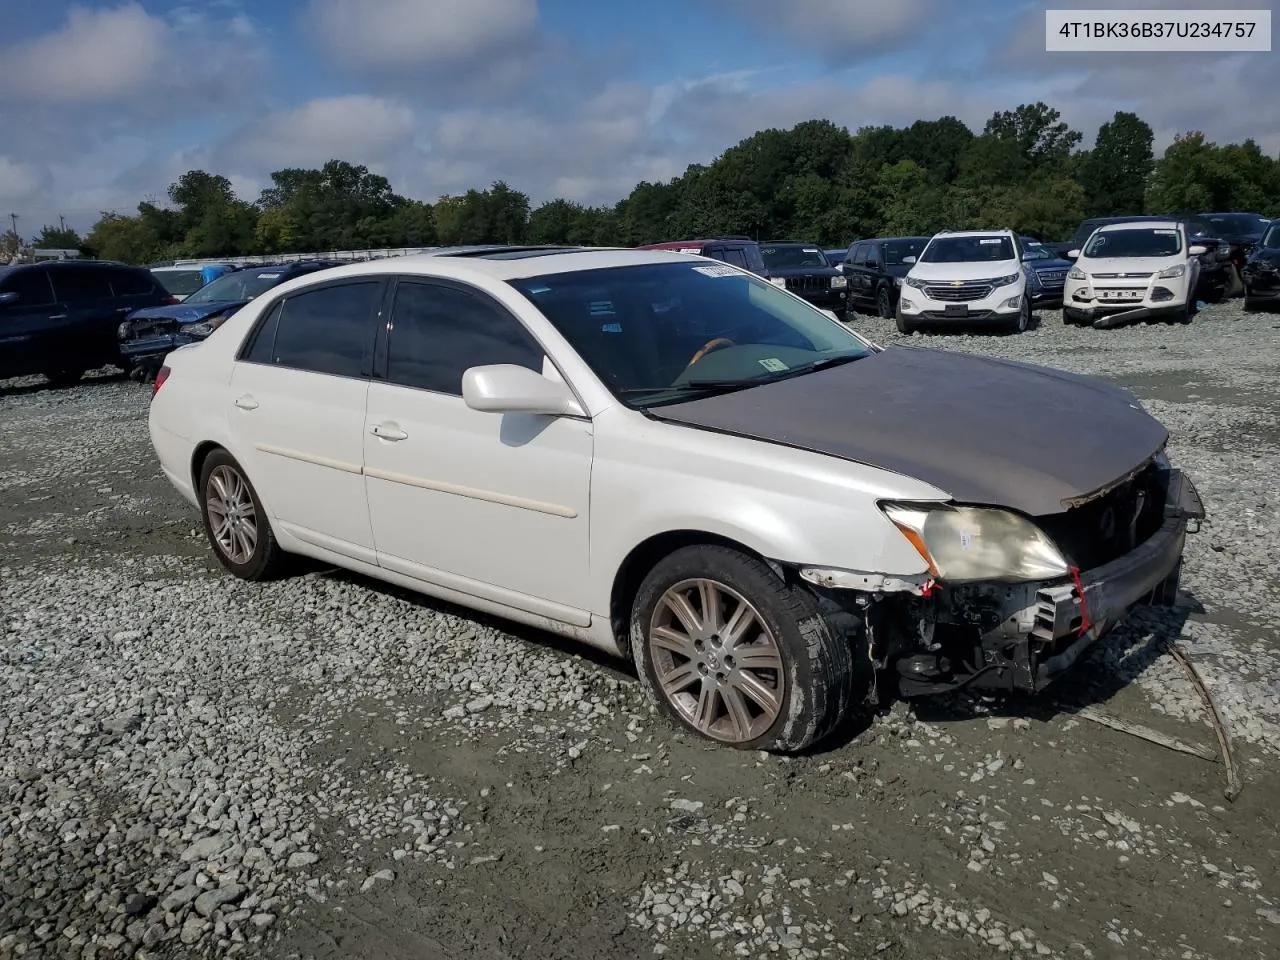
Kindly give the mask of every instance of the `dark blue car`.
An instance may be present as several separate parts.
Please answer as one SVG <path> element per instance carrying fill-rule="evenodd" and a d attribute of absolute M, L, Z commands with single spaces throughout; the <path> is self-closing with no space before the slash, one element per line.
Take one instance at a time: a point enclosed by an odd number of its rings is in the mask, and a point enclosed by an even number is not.
<path fill-rule="evenodd" d="M 136 376 L 142 379 L 154 376 L 161 366 L 166 355 L 177 347 L 204 339 L 227 318 L 255 298 L 275 286 L 299 276 L 340 265 L 338 261 L 307 260 L 247 267 L 224 275 L 203 286 L 180 303 L 138 310 L 132 313 L 118 326 L 119 353 L 129 361 Z"/>
<path fill-rule="evenodd" d="M 1034 307 L 1054 309 L 1062 306 L 1065 281 L 1068 271 L 1074 266 L 1071 261 L 1063 259 L 1039 241 L 1031 237 L 1021 236 L 1024 253 L 1023 259 L 1028 268 L 1028 289 Z"/>

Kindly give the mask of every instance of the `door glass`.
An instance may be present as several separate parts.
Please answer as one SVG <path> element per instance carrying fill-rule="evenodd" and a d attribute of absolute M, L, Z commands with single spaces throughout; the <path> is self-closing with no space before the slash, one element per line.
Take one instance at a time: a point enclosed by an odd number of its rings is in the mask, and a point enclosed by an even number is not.
<path fill-rule="evenodd" d="M 858 266 L 864 266 L 866 262 L 869 248 L 869 244 L 861 243 L 854 245 L 852 256 L 852 262 Z"/>
<path fill-rule="evenodd" d="M 283 306 L 283 300 L 271 308 L 266 318 L 259 323 L 247 345 L 242 348 L 241 359 L 247 362 L 269 364 L 273 362 L 275 341 L 279 317 Z"/>
<path fill-rule="evenodd" d="M 140 269 L 118 269 L 111 272 L 110 277 L 111 288 L 116 297 L 139 296 L 151 294 L 155 287 L 155 283 L 150 273 Z"/>
<path fill-rule="evenodd" d="M 47 271 L 43 269 L 21 269 L 15 271 L 0 283 L 0 293 L 16 292 L 20 297 L 13 304 L 15 308 L 46 306 L 54 302 L 52 291 Z"/>
<path fill-rule="evenodd" d="M 373 330 L 371 320 L 376 310 L 382 281 L 374 280 L 328 286 L 287 297 L 278 320 L 272 359 L 275 364 L 334 376 L 361 377 L 366 352 L 370 349 Z"/>
<path fill-rule="evenodd" d="M 451 286 L 402 281 L 397 286 L 388 343 L 387 378 L 391 383 L 460 396 L 463 372 L 472 367 L 494 364 L 515 364 L 541 373 L 543 366 L 543 350 L 516 318 L 484 296 Z"/>
<path fill-rule="evenodd" d="M 748 266 L 746 258 L 740 249 L 732 248 L 726 248 L 723 252 L 723 260 L 728 263 L 746 269 Z"/>
<path fill-rule="evenodd" d="M 109 270 L 92 267 L 70 266 L 51 271 L 56 298 L 60 301 L 70 304 L 85 303 L 113 299 Z"/>

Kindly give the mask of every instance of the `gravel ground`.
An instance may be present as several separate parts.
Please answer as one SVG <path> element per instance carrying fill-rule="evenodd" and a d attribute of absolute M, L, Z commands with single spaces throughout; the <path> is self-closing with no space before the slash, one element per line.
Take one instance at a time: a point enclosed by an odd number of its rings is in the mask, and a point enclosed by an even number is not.
<path fill-rule="evenodd" d="M 1051 699 L 1009 702 L 960 697 L 893 707 L 814 755 L 791 760 L 714 748 L 675 733 L 649 711 L 626 670 L 563 643 L 336 571 L 312 568 L 281 584 L 245 585 L 217 571 L 190 510 L 160 479 L 146 436 L 147 388 L 105 376 L 59 391 L 32 380 L 0 383 L 0 957 L 558 958 L 869 957 L 1266 958 L 1280 956 L 1280 839 L 1275 812 L 1280 713 L 1275 477 L 1280 470 L 1280 318 L 1241 314 L 1238 302 L 1208 307 L 1192 326 L 1100 331 L 1066 328 L 1052 311 L 1024 336 L 917 336 L 911 342 L 1040 362 L 1111 378 L 1133 388 L 1173 432 L 1172 457 L 1193 474 L 1211 515 L 1188 546 L 1183 596 L 1174 611 L 1142 614 L 1099 646 Z M 1217 748 L 1192 686 L 1157 645 L 1179 634 L 1221 705 L 1243 767 L 1244 793 L 1228 805 L 1222 766 L 1100 726 L 1071 713 L 1082 703 L 1202 747 Z M 879 319 L 858 325 L 885 344 L 902 339 Z"/>

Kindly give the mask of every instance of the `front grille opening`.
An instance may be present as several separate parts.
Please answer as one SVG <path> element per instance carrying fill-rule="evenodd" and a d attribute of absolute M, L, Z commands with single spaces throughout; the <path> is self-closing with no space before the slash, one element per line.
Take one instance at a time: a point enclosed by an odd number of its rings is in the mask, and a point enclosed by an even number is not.
<path fill-rule="evenodd" d="M 1159 530 L 1163 522 L 1169 474 L 1153 463 L 1128 481 L 1098 499 L 1067 511 L 1036 518 L 1036 522 L 1078 568 L 1088 570 L 1116 560 L 1143 543 Z"/>

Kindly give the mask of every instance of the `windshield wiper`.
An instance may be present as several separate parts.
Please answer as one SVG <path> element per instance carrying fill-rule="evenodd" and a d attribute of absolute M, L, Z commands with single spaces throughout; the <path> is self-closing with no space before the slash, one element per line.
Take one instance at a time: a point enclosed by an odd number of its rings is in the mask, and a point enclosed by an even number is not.
<path fill-rule="evenodd" d="M 747 380 L 690 380 L 686 386 L 697 387 L 751 386 L 778 381 L 855 361 L 869 354 L 859 353 L 824 357 L 808 363 Z"/>

